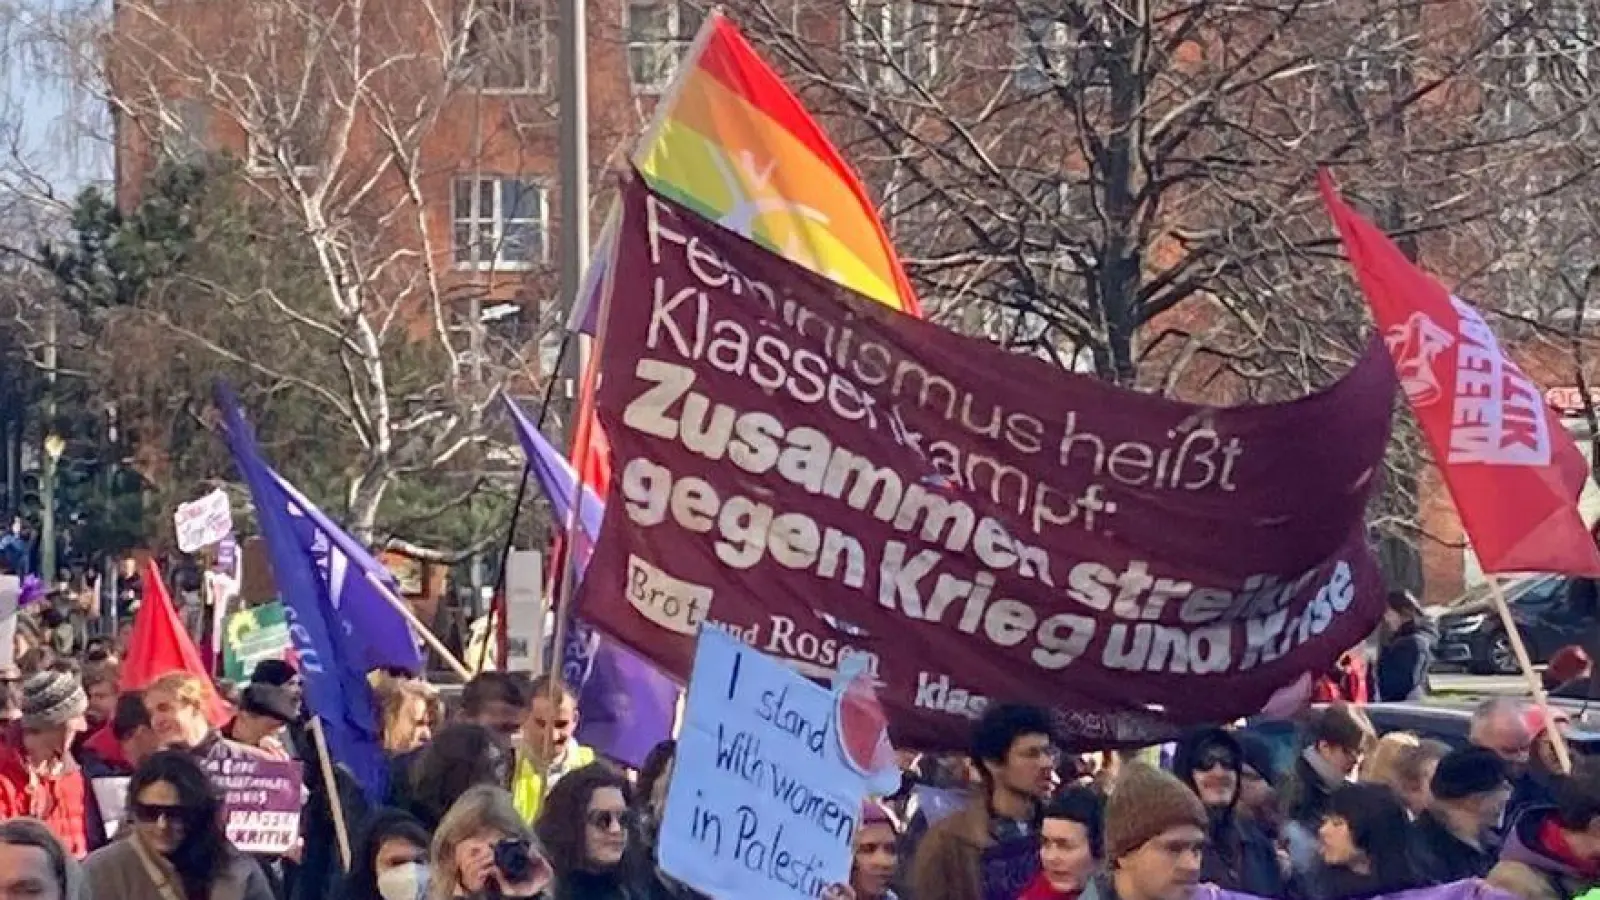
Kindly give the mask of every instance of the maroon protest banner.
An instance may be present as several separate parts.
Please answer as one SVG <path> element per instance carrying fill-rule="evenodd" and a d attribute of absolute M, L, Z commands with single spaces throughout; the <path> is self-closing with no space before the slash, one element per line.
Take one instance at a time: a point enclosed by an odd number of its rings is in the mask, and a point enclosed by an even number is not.
<path fill-rule="evenodd" d="M 697 627 L 708 622 L 817 676 L 862 653 L 875 674 L 897 746 L 964 746 L 972 719 L 993 702 L 1033 702 L 1056 710 L 1064 736 L 1081 746 L 1146 743 L 1178 726 L 1257 712 L 1275 690 L 1329 664 L 1376 626 L 1384 593 L 1364 539 L 1363 512 L 1385 449 L 1395 380 L 1380 342 L 1337 385 L 1291 403 L 1218 410 L 1125 391 L 889 311 L 844 291 L 634 185 L 627 190 L 597 404 L 615 454 L 608 513 L 577 604 L 580 615 L 675 675 L 688 675 Z"/>

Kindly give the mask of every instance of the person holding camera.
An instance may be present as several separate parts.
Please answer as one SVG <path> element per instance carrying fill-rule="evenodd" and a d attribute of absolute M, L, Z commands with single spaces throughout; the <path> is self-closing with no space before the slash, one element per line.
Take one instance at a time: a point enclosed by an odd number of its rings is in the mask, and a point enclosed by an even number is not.
<path fill-rule="evenodd" d="M 516 811 L 511 795 L 501 787 L 482 784 L 468 788 L 446 813 L 435 832 L 431 850 L 431 872 L 426 900 L 494 900 L 543 897 L 552 877 L 551 868 L 538 849 L 534 836 Z"/>

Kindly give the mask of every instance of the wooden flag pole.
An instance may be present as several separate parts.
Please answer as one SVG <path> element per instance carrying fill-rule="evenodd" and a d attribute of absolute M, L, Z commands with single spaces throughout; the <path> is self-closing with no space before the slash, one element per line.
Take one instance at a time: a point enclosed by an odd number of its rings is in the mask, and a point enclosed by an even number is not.
<path fill-rule="evenodd" d="M 310 720 L 310 728 L 316 749 L 332 819 L 334 823 L 341 862 L 342 871 L 348 872 L 351 865 L 351 849 L 348 826 L 346 820 L 335 774 L 320 717 L 313 716 Z"/>
<path fill-rule="evenodd" d="M 473 673 L 443 645 L 441 641 L 420 620 L 405 602 L 394 594 L 383 581 L 369 572 L 363 571 L 364 575 L 368 581 L 402 616 L 416 633 L 465 681 L 470 680 Z"/>
<path fill-rule="evenodd" d="M 1530 692 L 1543 717 L 1562 772 L 1569 773 L 1573 770 L 1571 752 L 1565 736 L 1559 728 L 1553 716 L 1541 681 L 1533 666 L 1532 662 L 1499 581 L 1498 577 L 1491 575 L 1488 579 L 1490 594 Z"/>

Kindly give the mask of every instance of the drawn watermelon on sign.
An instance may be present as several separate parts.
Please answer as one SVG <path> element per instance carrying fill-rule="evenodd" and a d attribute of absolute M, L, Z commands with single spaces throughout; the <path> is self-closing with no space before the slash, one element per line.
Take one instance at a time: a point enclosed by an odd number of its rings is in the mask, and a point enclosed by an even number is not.
<path fill-rule="evenodd" d="M 841 667 L 836 688 L 837 705 L 836 718 L 841 753 L 847 764 L 867 781 L 875 794 L 890 794 L 898 788 L 900 776 L 894 750 L 889 738 L 887 718 L 876 695 L 874 680 L 866 667 L 864 658 L 846 659 Z"/>

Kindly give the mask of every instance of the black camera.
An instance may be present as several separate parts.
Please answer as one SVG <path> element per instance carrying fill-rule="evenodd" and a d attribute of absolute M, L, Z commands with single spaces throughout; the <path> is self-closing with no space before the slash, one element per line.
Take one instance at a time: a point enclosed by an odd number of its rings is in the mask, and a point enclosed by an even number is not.
<path fill-rule="evenodd" d="M 512 838 L 498 841 L 494 849 L 494 863 L 508 884 L 522 884 L 535 879 L 545 864 L 543 858 L 534 854 L 528 841 Z"/>

